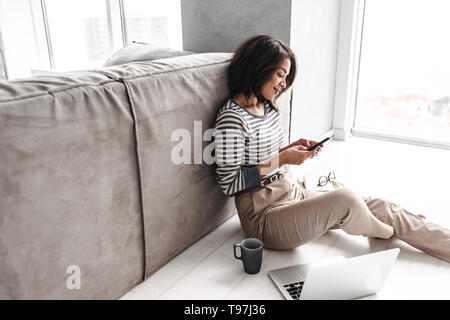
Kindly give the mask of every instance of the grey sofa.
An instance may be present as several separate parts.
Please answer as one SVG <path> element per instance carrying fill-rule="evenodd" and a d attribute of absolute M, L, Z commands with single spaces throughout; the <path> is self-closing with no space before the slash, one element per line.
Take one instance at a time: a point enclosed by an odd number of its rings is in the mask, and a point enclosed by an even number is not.
<path fill-rule="evenodd" d="M 205 53 L 99 68 L 88 71 L 71 72 L 11 81 L 0 82 L 0 299 L 116 299 L 147 278 L 178 254 L 233 215 L 235 211 L 233 199 L 225 196 L 216 182 L 214 165 L 195 162 L 192 154 L 192 164 L 175 164 L 171 159 L 172 150 L 178 143 L 171 134 L 180 127 L 191 133 L 192 152 L 201 144 L 204 150 L 211 141 L 199 141 L 195 126 L 202 123 L 201 132 L 213 127 L 217 109 L 228 99 L 227 70 L 231 53 Z M 279 102 L 286 134 L 289 128 L 289 110 L 290 94 L 286 92 Z M 71 265 L 79 268 L 80 288 L 72 288 L 68 285 L 72 272 Z"/>

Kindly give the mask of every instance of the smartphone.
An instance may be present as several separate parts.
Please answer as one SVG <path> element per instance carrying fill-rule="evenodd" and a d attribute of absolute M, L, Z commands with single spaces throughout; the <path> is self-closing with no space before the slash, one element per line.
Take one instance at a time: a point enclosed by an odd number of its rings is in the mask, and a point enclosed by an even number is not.
<path fill-rule="evenodd" d="M 327 141 L 332 140 L 334 137 L 334 135 L 331 136 L 326 138 L 314 145 L 308 148 L 307 151 L 311 151 L 315 149 Z"/>

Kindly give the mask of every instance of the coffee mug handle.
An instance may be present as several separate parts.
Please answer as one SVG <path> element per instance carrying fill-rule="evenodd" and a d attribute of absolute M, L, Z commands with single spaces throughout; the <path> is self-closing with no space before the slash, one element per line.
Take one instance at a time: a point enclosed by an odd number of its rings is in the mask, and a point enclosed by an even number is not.
<path fill-rule="evenodd" d="M 241 256 L 238 257 L 236 253 L 236 249 L 237 247 L 241 247 L 241 245 L 239 244 L 233 244 L 234 257 L 237 259 L 241 259 L 242 261 L 242 253 L 241 251 Z"/>

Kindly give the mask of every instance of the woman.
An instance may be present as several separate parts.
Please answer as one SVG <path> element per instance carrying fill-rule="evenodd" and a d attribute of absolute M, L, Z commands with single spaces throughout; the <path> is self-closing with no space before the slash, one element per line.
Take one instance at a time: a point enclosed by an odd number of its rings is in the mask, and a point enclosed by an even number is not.
<path fill-rule="evenodd" d="M 303 189 L 283 166 L 288 165 L 300 165 L 308 159 L 315 157 L 321 148 L 311 151 L 306 150 L 317 141 L 300 139 L 282 149 L 283 133 L 280 123 L 280 114 L 275 102 L 277 97 L 291 86 L 296 74 L 296 62 L 295 55 L 286 45 L 270 36 L 261 35 L 253 37 L 243 42 L 237 49 L 231 61 L 229 71 L 229 84 L 231 97 L 218 112 L 216 120 L 216 149 L 217 179 L 225 194 L 234 197 L 242 228 L 248 236 L 261 239 L 267 248 L 280 249 L 294 248 L 319 237 L 330 229 L 339 228 L 352 235 L 360 235 L 386 239 L 394 236 L 425 252 L 450 262 L 450 231 L 409 212 L 389 201 L 377 198 L 363 198 L 346 188 L 325 192 L 319 192 Z"/>

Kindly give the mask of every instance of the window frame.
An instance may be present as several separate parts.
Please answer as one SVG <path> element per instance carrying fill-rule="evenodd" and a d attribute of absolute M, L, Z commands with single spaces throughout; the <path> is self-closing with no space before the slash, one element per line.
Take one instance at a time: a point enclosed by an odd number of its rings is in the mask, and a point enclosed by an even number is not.
<path fill-rule="evenodd" d="M 34 30 L 34 37 L 36 44 L 36 48 L 40 66 L 31 69 L 31 76 L 44 74 L 61 71 L 66 71 L 56 66 L 55 62 L 50 29 L 48 18 L 47 5 L 46 0 L 28 0 L 32 18 L 32 23 Z M 125 5 L 124 0 L 104 0 L 106 4 L 106 12 L 108 28 L 110 35 L 111 47 L 114 53 L 129 44 L 127 37 Z M 11 80 L 8 71 L 8 67 L 6 64 L 8 54 L 4 51 L 3 43 L 0 34 L 0 53 L 5 63 L 3 72 L 6 76 L 6 80 Z"/>
<path fill-rule="evenodd" d="M 28 0 L 31 13 L 34 36 L 39 63 L 37 67 L 31 69 L 31 76 L 39 75 L 61 71 L 65 71 L 64 69 L 55 64 L 54 53 L 52 42 L 51 32 L 48 19 L 47 0 Z M 127 32 L 125 5 L 124 0 L 104 0 L 106 5 L 106 15 L 112 51 L 116 52 L 129 44 Z M 6 63 L 8 55 L 4 48 L 0 33 L 0 58 L 3 58 L 5 68 L 1 71 L 5 74 L 7 80 L 11 80 L 8 71 L 8 67 Z M 180 26 L 182 25 L 180 20 Z"/>
<path fill-rule="evenodd" d="M 46 6 L 46 0 L 39 0 L 40 5 L 31 5 L 31 9 L 34 20 L 34 26 L 36 34 L 35 37 L 38 44 L 38 52 L 41 57 L 47 56 L 46 63 L 50 71 L 57 71 L 58 69 L 54 61 L 54 56 Z M 112 44 L 113 52 L 118 50 L 127 44 L 126 39 L 126 35 L 124 23 L 123 0 L 105 0 L 106 4 L 106 12 L 108 24 L 108 29 L 111 33 L 110 37 Z M 40 34 L 45 36 L 43 39 L 36 36 Z M 33 70 L 37 73 L 41 70 Z M 43 69 L 46 70 L 45 66 Z"/>
<path fill-rule="evenodd" d="M 365 0 L 341 0 L 338 45 L 336 71 L 335 100 L 334 103 L 334 132 L 338 140 L 345 140 L 352 135 L 356 106 L 358 77 L 362 35 Z"/>
<path fill-rule="evenodd" d="M 345 140 L 351 136 L 356 136 L 422 146 L 439 148 L 450 149 L 450 141 L 445 141 L 414 137 L 406 134 L 401 134 L 382 130 L 362 128 L 355 126 L 355 120 L 357 105 L 357 96 L 360 59 L 364 26 L 364 13 L 366 0 L 342 0 L 340 11 L 339 41 L 338 45 L 335 96 L 334 115 L 334 132 L 338 140 Z"/>

